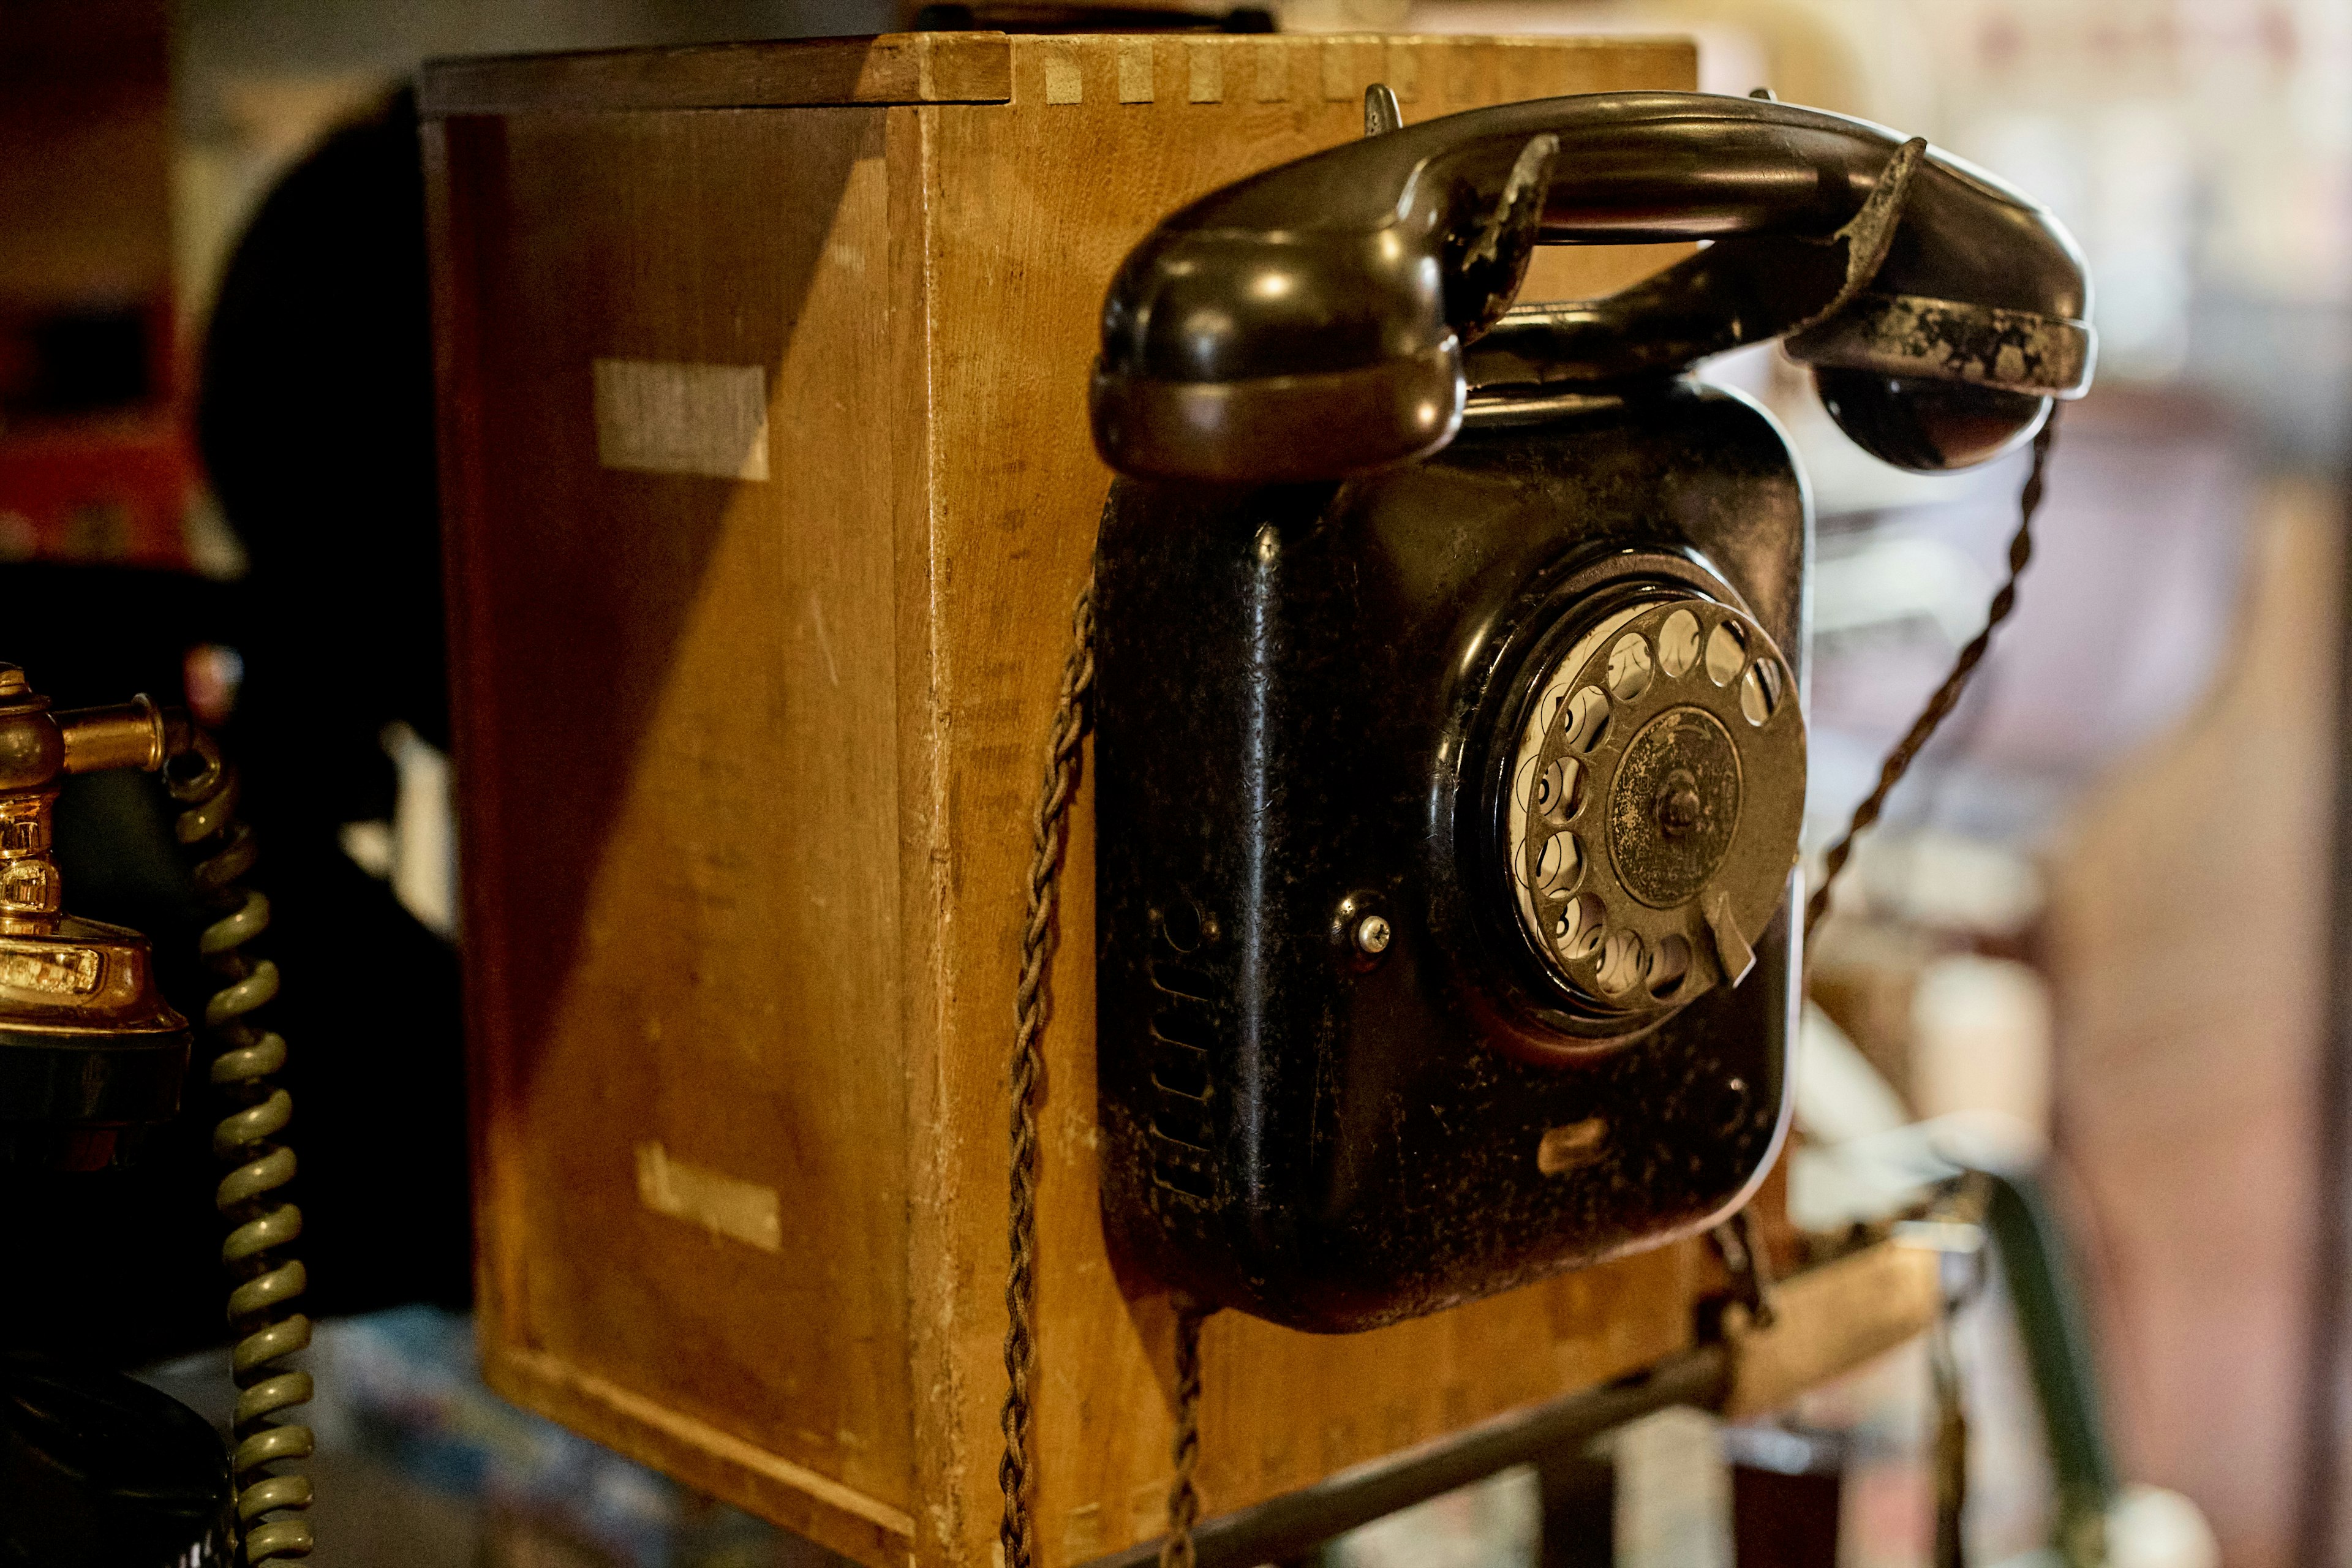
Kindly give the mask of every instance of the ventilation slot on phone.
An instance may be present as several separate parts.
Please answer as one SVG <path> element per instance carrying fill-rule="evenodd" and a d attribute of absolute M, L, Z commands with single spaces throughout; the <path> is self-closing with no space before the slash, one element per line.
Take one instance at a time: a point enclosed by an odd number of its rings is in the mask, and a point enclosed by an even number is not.
<path fill-rule="evenodd" d="M 1164 1189 L 1194 1199 L 1212 1200 L 1216 1190 L 1214 1084 L 1210 1064 L 1219 1037 L 1218 1023 L 1223 989 L 1210 972 L 1176 960 L 1192 950 L 1179 948 L 1163 925 L 1159 945 L 1147 968 L 1154 993 L 1150 1035 L 1152 1101 L 1149 1139 L 1154 1181 Z"/>
<path fill-rule="evenodd" d="M 1197 969 L 1162 958 L 1154 958 L 1150 964 L 1151 978 L 1155 986 L 1166 993 L 1205 1001 L 1213 1000 L 1219 994 L 1219 987 L 1210 975 Z"/>
<path fill-rule="evenodd" d="M 1202 1158 L 1206 1159 L 1210 1152 L 1205 1145 L 1214 1138 L 1205 1104 L 1196 1101 L 1186 1107 L 1175 1097 L 1163 1097 L 1163 1102 L 1155 1111 L 1151 1123 L 1151 1130 L 1160 1137 L 1199 1151 Z"/>
<path fill-rule="evenodd" d="M 1164 993 L 1156 998 L 1152 1020 L 1153 1034 L 1161 1040 L 1206 1053 L 1216 1041 L 1213 1005 L 1192 996 Z"/>
<path fill-rule="evenodd" d="M 1169 1040 L 1155 1030 L 1152 1076 L 1155 1087 L 1163 1092 L 1204 1102 L 1211 1093 L 1207 1052 L 1191 1045 Z"/>
<path fill-rule="evenodd" d="M 1197 1066 L 1189 1068 L 1204 1090 L 1197 1095 L 1166 1080 L 1171 1070 L 1180 1075 L 1187 1070 L 1182 1063 L 1171 1063 L 1171 1053 L 1163 1051 L 1154 1068 L 1155 1102 L 1151 1121 L 1152 1129 L 1163 1136 L 1206 1152 L 1216 1142 L 1213 1121 L 1207 1099 L 1205 1068 Z"/>
<path fill-rule="evenodd" d="M 1155 1125 L 1149 1135 L 1153 1179 L 1158 1185 L 1185 1196 L 1204 1201 L 1213 1198 L 1216 1187 L 1213 1157 L 1208 1151 L 1167 1137 Z"/>

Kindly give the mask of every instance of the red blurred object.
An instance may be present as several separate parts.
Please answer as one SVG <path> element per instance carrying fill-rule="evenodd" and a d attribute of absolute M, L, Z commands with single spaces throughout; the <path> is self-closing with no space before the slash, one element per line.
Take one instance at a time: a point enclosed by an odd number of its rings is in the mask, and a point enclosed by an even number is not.
<path fill-rule="evenodd" d="M 0 559 L 37 559 L 186 569 L 190 565 L 183 524 L 197 478 L 193 448 L 176 409 L 131 411 L 109 417 L 65 421 L 0 434 Z"/>
<path fill-rule="evenodd" d="M 0 559 L 189 569 L 184 525 L 196 490 L 196 466 L 184 413 L 172 265 L 170 8 L 164 0 L 5 0 L 0 20 Z"/>

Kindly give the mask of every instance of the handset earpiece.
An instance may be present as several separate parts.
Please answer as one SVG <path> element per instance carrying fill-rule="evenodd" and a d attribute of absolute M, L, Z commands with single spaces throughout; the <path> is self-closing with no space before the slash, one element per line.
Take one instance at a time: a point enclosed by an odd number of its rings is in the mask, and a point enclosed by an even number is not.
<path fill-rule="evenodd" d="M 1968 468 L 2013 448 L 2041 428 L 2055 400 L 2081 396 L 2089 384 L 2095 356 L 2086 273 L 2070 237 L 2045 210 L 1958 160 L 1948 160 L 1957 182 L 2008 199 L 1972 207 L 1930 201 L 1914 204 L 1876 275 L 1850 301 L 1788 340 L 1790 356 L 1811 365 L 1819 393 L 1836 423 L 1858 444 L 1890 464 L 1922 472 Z"/>
<path fill-rule="evenodd" d="M 1921 375 L 1890 375 L 1875 371 L 1817 364 L 1811 373 L 1823 405 L 1842 431 L 1865 450 L 1893 466 L 1918 472 L 1941 472 L 1974 467 L 2013 449 L 2038 432 L 2054 405 L 2052 398 Z"/>
<path fill-rule="evenodd" d="M 2077 395 L 2088 385 L 2095 343 L 2087 324 L 2036 312 L 1887 290 L 1883 284 L 1908 282 L 1890 265 L 1875 288 L 1819 326 L 1789 341 L 1790 355 L 1811 363 L 1822 399 L 1840 427 L 1861 447 L 1891 464 L 1920 472 L 1971 467 L 2015 447 L 2041 427 L 2056 398 Z"/>
<path fill-rule="evenodd" d="M 1768 101 L 1684 93 L 1610 93 L 1540 100 L 1465 112 L 1371 136 L 1232 184 L 1166 219 L 1125 262 L 1107 298 L 1091 404 L 1096 441 L 1107 462 L 1129 475 L 1240 484 L 1340 479 L 1428 456 L 1453 439 L 1467 408 L 1668 375 L 1713 353 L 1790 333 L 1790 352 L 1814 365 L 1834 417 L 1866 447 L 1906 467 L 1941 468 L 1982 460 L 2031 434 L 2051 399 L 2081 395 L 2094 357 L 2084 268 L 2072 242 L 2047 211 L 1961 162 L 1861 121 Z M 1717 242 L 1675 268 L 1608 300 L 1507 310 L 1534 243 L 1633 243 L 1681 239 Z"/>

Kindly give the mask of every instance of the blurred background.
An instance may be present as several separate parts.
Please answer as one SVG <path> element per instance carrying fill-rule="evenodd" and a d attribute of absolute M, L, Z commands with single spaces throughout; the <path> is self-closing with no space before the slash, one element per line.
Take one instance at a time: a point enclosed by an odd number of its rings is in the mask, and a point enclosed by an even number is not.
<path fill-rule="evenodd" d="M 2344 814 L 2345 459 L 2352 451 L 2352 0 L 1290 0 L 1267 6 L 1285 29 L 1695 34 L 1705 87 L 1850 112 L 1927 136 L 2049 203 L 2089 254 L 2102 353 L 2096 391 L 2067 412 L 2020 607 L 1960 709 L 1893 798 L 1822 936 L 1800 1057 L 1789 1212 L 1801 1231 L 1829 1237 L 1916 1199 L 1921 1149 L 1969 1150 L 2038 1173 L 2072 1247 L 2095 1342 L 2097 1394 L 2126 1479 L 2153 1489 L 2166 1563 L 2351 1563 L 2347 1196 L 2352 1194 L 2352 995 Z M 818 1554 L 499 1404 L 470 1373 L 461 1077 L 420 181 L 407 83 L 425 57 L 891 29 L 909 13 L 878 0 L 0 0 L 0 589 L 36 686 L 69 704 L 148 689 L 226 725 L 271 856 L 263 885 L 305 920 L 279 936 L 302 1119 L 305 1206 L 341 1217 L 305 1241 L 331 1331 L 320 1528 L 331 1563 L 784 1563 Z M 1775 350 L 1714 365 L 1781 416 L 1807 462 L 1818 510 L 1808 845 L 1820 852 L 1982 615 L 2004 568 L 2021 466 L 1939 480 L 1897 474 L 1845 444 Z M 1927 1563 L 1929 1369 L 1915 1348 L 1821 1395 L 1769 1432 L 1655 1429 L 1428 1506 L 1330 1548 L 1336 1563 L 1586 1563 L 1538 1529 L 1587 1465 L 1613 1465 L 1616 1562 L 1730 1563 L 1738 1478 L 1834 1474 L 1839 1563 L 1881 1568 Z M 0 1291 L 0 1335 L 137 1365 L 202 1408 L 218 1377 L 210 1158 L 194 1121 L 152 1168 L 10 1190 L 12 1226 L 84 1283 L 72 1293 Z M 2053 1482 L 2017 1314 L 1996 1270 L 1954 1329 L 1973 1415 L 1971 1562 L 2021 1560 L 2048 1537 Z M 81 911 L 142 926 L 169 957 L 194 920 L 152 793 L 113 775 L 74 781 L 60 849 Z"/>

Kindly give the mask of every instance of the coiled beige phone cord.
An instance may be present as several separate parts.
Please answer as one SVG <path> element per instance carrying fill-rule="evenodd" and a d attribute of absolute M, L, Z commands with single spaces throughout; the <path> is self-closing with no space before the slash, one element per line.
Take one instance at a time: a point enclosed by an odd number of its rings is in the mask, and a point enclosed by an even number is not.
<path fill-rule="evenodd" d="M 223 1260 L 235 1281 L 226 1313 L 236 1337 L 231 1366 L 239 1394 L 233 1422 L 236 1506 L 248 1565 L 309 1555 L 314 1542 L 304 1511 L 314 1498 L 310 1478 L 281 1468 L 314 1451 L 310 1428 L 279 1417 L 312 1398 L 312 1377 L 286 1364 L 286 1358 L 310 1345 L 312 1327 L 307 1316 L 287 1308 L 308 1286 L 304 1267 L 285 1250 L 301 1234 L 301 1212 L 278 1194 L 295 1173 L 295 1155 L 278 1138 L 290 1120 L 290 1098 L 269 1080 L 287 1059 L 283 1037 L 249 1021 L 279 990 L 277 966 L 241 951 L 269 924 L 269 904 L 262 894 L 239 884 L 257 858 L 256 840 L 236 815 L 239 783 L 209 738 L 197 731 L 188 748 L 165 764 L 166 788 L 185 807 L 174 823 L 179 844 L 201 857 L 193 869 L 199 899 L 218 914 L 199 936 L 199 953 L 225 983 L 206 1002 L 204 1024 L 220 1046 L 210 1078 L 236 1106 L 215 1128 L 215 1154 L 236 1163 L 218 1186 L 215 1204 L 233 1227 L 223 1247 Z"/>

